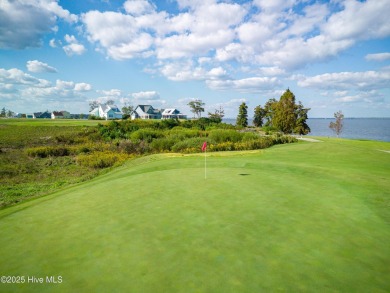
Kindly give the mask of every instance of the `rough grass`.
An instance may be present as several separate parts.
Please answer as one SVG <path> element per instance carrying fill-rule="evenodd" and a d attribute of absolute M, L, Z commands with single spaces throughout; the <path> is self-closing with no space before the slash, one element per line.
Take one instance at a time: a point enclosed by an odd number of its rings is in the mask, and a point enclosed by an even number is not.
<path fill-rule="evenodd" d="M 303 143 L 277 146 L 261 151 L 218 153 L 208 154 L 207 161 L 208 168 L 207 179 L 204 179 L 204 157 L 200 155 L 160 154 L 133 160 L 126 165 L 93 180 L 54 194 L 0 211 L 0 275 L 37 276 L 62 276 L 62 284 L 0 284 L 0 291 L 47 292 L 67 292 L 76 290 L 86 292 L 244 292 L 390 292 L 390 182 L 388 176 L 390 169 L 390 154 L 378 150 L 390 150 L 390 143 L 367 142 L 327 139 L 322 143 Z"/>

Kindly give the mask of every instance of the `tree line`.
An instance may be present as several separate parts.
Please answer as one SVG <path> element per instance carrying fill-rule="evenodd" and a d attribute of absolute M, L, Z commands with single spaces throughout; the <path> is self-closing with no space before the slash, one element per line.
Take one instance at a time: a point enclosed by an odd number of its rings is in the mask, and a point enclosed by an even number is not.
<path fill-rule="evenodd" d="M 301 102 L 297 102 L 294 94 L 288 89 L 287 89 L 278 101 L 273 98 L 267 101 L 263 107 L 260 105 L 256 106 L 254 110 L 253 123 L 255 127 L 262 127 L 264 126 L 288 134 L 294 133 L 301 135 L 305 135 L 310 132 L 310 128 L 306 122 L 308 118 L 308 114 L 309 108 L 305 108 Z M 248 107 L 244 101 L 239 107 L 239 112 L 236 121 L 236 126 L 247 127 L 248 125 Z M 204 104 L 200 99 L 187 103 L 193 113 L 199 118 L 201 117 L 201 113 L 204 112 Z M 209 118 L 216 121 L 221 121 L 224 116 L 224 111 L 222 107 L 216 109 L 214 113 L 208 112 Z"/>

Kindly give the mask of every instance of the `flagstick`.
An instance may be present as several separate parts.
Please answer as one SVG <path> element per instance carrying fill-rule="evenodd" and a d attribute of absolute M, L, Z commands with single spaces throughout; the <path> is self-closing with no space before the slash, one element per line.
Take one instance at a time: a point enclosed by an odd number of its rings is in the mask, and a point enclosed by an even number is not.
<path fill-rule="evenodd" d="M 207 177 L 207 159 L 206 158 L 207 148 L 205 148 L 205 180 Z"/>

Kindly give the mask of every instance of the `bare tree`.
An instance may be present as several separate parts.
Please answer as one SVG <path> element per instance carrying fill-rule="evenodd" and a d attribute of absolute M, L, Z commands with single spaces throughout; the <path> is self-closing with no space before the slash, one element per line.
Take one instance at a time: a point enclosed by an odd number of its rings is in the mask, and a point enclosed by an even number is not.
<path fill-rule="evenodd" d="M 329 125 L 329 129 L 330 127 L 336 134 L 338 138 L 341 132 L 342 132 L 343 126 L 343 122 L 344 116 L 341 110 L 335 113 L 334 114 L 335 120 L 336 118 L 335 122 L 331 122 Z"/>
<path fill-rule="evenodd" d="M 219 109 L 215 109 L 215 111 L 214 113 L 208 112 L 208 114 L 209 118 L 215 122 L 219 123 L 223 121 L 222 120 L 224 116 L 224 110 L 222 106 L 220 106 Z"/>

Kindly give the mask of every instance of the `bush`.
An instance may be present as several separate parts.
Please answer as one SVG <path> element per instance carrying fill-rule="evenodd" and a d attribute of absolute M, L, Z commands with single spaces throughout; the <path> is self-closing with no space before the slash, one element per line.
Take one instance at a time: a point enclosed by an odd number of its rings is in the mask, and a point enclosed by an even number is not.
<path fill-rule="evenodd" d="M 236 142 L 241 141 L 244 135 L 241 133 L 240 133 L 235 130 L 216 129 L 209 132 L 209 138 L 217 143 L 230 142 Z"/>
<path fill-rule="evenodd" d="M 194 138 L 189 138 L 182 141 L 177 142 L 172 148 L 172 151 L 177 152 L 200 152 L 204 141 L 207 141 L 209 145 L 210 144 L 210 140 L 202 137 L 192 137 Z"/>
<path fill-rule="evenodd" d="M 258 133 L 254 132 L 246 132 L 244 133 L 243 134 L 242 141 L 248 141 L 255 140 L 260 138 L 260 135 Z"/>
<path fill-rule="evenodd" d="M 83 166 L 98 169 L 110 167 L 117 165 L 123 162 L 128 158 L 126 155 L 118 153 L 108 152 L 93 152 L 95 153 L 87 154 L 80 154 L 76 159 L 77 164 Z"/>
<path fill-rule="evenodd" d="M 70 152 L 69 148 L 60 146 L 62 147 L 38 147 L 25 149 L 28 156 L 33 157 L 45 158 L 51 156 L 57 157 L 60 156 L 67 156 L 71 153 Z"/>
<path fill-rule="evenodd" d="M 150 145 L 151 149 L 155 152 L 162 152 L 171 151 L 172 147 L 178 142 L 180 141 L 180 140 L 173 137 L 165 137 L 167 138 L 154 139 Z"/>
<path fill-rule="evenodd" d="M 147 142 L 138 140 L 123 140 L 119 142 L 118 146 L 118 150 L 124 153 L 131 154 L 144 154 L 149 152 L 150 150 L 149 144 Z"/>
<path fill-rule="evenodd" d="M 151 140 L 158 138 L 163 137 L 163 133 L 162 131 L 158 131 L 150 128 L 146 128 L 144 129 L 140 129 L 134 132 L 130 135 L 130 138 L 133 140 L 143 140 L 149 143 L 153 141 Z"/>
<path fill-rule="evenodd" d="M 198 137 L 204 134 L 204 132 L 194 129 L 189 129 L 181 127 L 175 127 L 168 132 L 167 135 L 173 138 L 180 140 L 193 137 Z"/>

